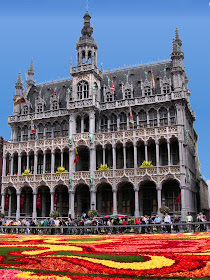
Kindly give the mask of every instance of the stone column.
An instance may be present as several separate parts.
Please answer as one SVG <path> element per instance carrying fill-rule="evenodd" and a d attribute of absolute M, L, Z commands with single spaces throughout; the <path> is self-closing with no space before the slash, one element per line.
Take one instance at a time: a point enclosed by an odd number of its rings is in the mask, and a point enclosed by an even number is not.
<path fill-rule="evenodd" d="M 33 215 L 32 213 L 33 218 L 36 218 L 37 216 L 36 206 L 37 192 L 35 192 L 37 191 L 33 192 Z"/>
<path fill-rule="evenodd" d="M 124 169 L 126 169 L 126 146 L 123 146 L 123 151 L 124 165 Z"/>
<path fill-rule="evenodd" d="M 37 168 L 38 158 L 38 154 L 36 151 L 34 154 L 34 175 L 37 175 Z"/>
<path fill-rule="evenodd" d="M 11 192 L 9 192 L 9 203 L 8 216 L 11 217 L 12 210 L 11 212 L 12 208 L 11 210 L 12 204 L 11 197 L 12 199 L 11 195 Z"/>
<path fill-rule="evenodd" d="M 5 212 L 5 208 L 4 210 L 5 204 L 5 193 L 2 193 L 1 196 L 1 213 L 4 214 Z"/>
<path fill-rule="evenodd" d="M 52 151 L 51 154 L 51 174 L 54 174 L 55 162 L 55 151 Z"/>
<path fill-rule="evenodd" d="M 113 162 L 113 170 L 117 169 L 116 168 L 116 147 L 112 146 Z"/>
<path fill-rule="evenodd" d="M 6 156 L 3 156 L 3 170 L 2 175 L 4 176 L 8 175 L 6 173 Z"/>
<path fill-rule="evenodd" d="M 17 192 L 17 206 L 16 215 L 16 219 L 19 219 L 20 217 L 20 192 Z"/>
<path fill-rule="evenodd" d="M 156 191 L 157 189 L 157 195 L 158 209 L 157 213 L 160 217 L 161 214 L 159 210 L 160 207 L 161 209 L 162 203 L 162 188 L 160 184 L 157 184 Z"/>
<path fill-rule="evenodd" d="M 71 199 L 71 218 L 75 219 L 73 218 L 75 218 L 74 206 L 75 192 L 74 191 L 70 191 Z"/>
<path fill-rule="evenodd" d="M 109 133 L 110 131 L 110 119 L 108 118 L 107 123 L 107 127 Z"/>
<path fill-rule="evenodd" d="M 137 129 L 139 129 L 139 115 L 137 113 Z"/>
<path fill-rule="evenodd" d="M 50 212 L 54 211 L 54 192 L 52 191 L 50 192 L 51 198 L 51 203 L 50 208 Z"/>
<path fill-rule="evenodd" d="M 20 177 L 21 173 L 21 156 L 22 155 L 18 154 L 18 174 Z"/>
<path fill-rule="evenodd" d="M 119 132 L 120 128 L 120 119 L 118 115 L 117 117 L 117 129 Z"/>
<path fill-rule="evenodd" d="M 137 146 L 135 142 L 134 144 L 134 168 L 138 168 L 137 159 Z"/>
<path fill-rule="evenodd" d="M 105 147 L 103 147 L 103 164 L 106 164 L 105 153 Z"/>
<path fill-rule="evenodd" d="M 15 174 L 13 174 L 14 172 L 14 155 L 11 155 L 11 170 L 10 174 L 13 175 Z"/>
<path fill-rule="evenodd" d="M 96 170 L 96 153 L 95 146 L 92 146 L 91 144 L 90 151 L 90 174 L 93 175 L 95 170 Z"/>
<path fill-rule="evenodd" d="M 115 189 L 113 189 L 113 215 L 117 214 L 117 190 Z"/>
<path fill-rule="evenodd" d="M 69 194 L 69 207 L 68 216 L 71 217 L 71 191 L 70 188 L 68 192 Z"/>
<path fill-rule="evenodd" d="M 170 143 L 171 142 L 167 141 L 167 145 L 168 157 L 168 166 L 172 165 L 171 164 L 170 150 Z"/>
<path fill-rule="evenodd" d="M 143 214 L 143 191 L 141 188 L 139 191 L 139 216 L 142 216 Z"/>
<path fill-rule="evenodd" d="M 64 153 L 62 149 L 61 154 L 61 167 L 63 167 L 63 155 Z"/>
<path fill-rule="evenodd" d="M 148 147 L 146 142 L 145 147 L 145 161 L 148 161 Z"/>
<path fill-rule="evenodd" d="M 137 218 L 139 217 L 139 189 L 137 188 L 134 189 L 135 193 L 135 214 L 134 212 L 135 218 Z"/>
<path fill-rule="evenodd" d="M 44 151 L 43 156 L 43 174 L 45 174 L 46 170 L 46 151 Z"/>
<path fill-rule="evenodd" d="M 92 210 L 96 210 L 96 190 L 91 190 L 90 196 L 91 198 L 90 204 L 91 202 L 90 209 Z"/>
<path fill-rule="evenodd" d="M 27 154 L 27 170 L 29 170 L 29 154 Z"/>
<path fill-rule="evenodd" d="M 156 166 L 159 167 L 160 165 L 160 159 L 159 146 L 159 141 L 155 141 L 156 145 Z"/>

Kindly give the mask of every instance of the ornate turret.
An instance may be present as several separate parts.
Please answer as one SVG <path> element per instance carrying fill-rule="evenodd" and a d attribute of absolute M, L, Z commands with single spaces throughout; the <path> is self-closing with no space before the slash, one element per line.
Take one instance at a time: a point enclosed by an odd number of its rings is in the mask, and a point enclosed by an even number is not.
<path fill-rule="evenodd" d="M 30 85 L 34 85 L 35 83 L 33 80 L 34 72 L 35 74 L 33 67 L 33 57 L 31 60 L 30 67 L 28 71 L 28 79 L 27 84 Z"/>
<path fill-rule="evenodd" d="M 183 61 L 184 57 L 184 53 L 181 50 L 182 42 L 179 37 L 178 29 L 176 27 L 175 34 L 175 38 L 173 38 L 172 45 L 172 51 L 171 55 L 172 65 L 173 86 L 175 91 L 179 91 L 182 90 L 183 83 L 182 82 L 182 76 L 185 70 L 184 67 Z"/>
<path fill-rule="evenodd" d="M 23 84 L 21 80 L 21 72 L 19 72 L 17 82 L 15 83 L 16 93 L 14 96 L 19 96 L 22 94 L 23 88 Z M 17 97 L 14 98 L 16 99 Z"/>

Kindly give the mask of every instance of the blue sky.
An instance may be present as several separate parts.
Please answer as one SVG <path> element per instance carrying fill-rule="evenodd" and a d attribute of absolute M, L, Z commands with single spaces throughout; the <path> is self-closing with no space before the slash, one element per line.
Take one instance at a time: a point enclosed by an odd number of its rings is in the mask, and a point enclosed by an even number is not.
<path fill-rule="evenodd" d="M 176 25 L 179 30 L 180 37 L 183 43 L 182 49 L 185 55 L 184 63 L 189 80 L 189 87 L 191 91 L 191 105 L 196 114 L 195 129 L 199 136 L 198 149 L 202 173 L 206 178 L 210 178 L 210 151 L 209 144 L 210 134 L 209 117 L 208 113 L 210 101 L 210 56 L 209 52 L 210 40 L 209 32 L 210 26 L 210 5 L 208 0 L 95 0 L 89 0 L 89 11 L 92 17 L 91 21 L 94 29 L 93 35 L 99 46 L 98 57 L 98 67 L 102 61 L 104 69 L 111 69 L 131 65 L 170 58 L 172 40 Z M 75 66 L 76 56 L 75 45 L 79 37 L 83 22 L 83 16 L 86 10 L 86 0 L 0 0 L 0 83 L 1 87 L 0 92 L 1 96 L 0 111 L 0 134 L 6 139 L 10 139 L 10 128 L 7 123 L 8 115 L 12 115 L 13 105 L 12 97 L 15 92 L 15 84 L 19 70 L 21 70 L 23 81 L 30 64 L 31 56 L 34 60 L 35 78 L 37 83 L 69 76 L 69 62 L 71 56 Z"/>

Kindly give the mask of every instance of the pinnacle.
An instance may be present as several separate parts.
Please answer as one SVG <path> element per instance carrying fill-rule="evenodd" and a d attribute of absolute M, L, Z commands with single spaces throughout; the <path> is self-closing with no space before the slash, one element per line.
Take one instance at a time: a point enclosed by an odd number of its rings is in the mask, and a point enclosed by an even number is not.
<path fill-rule="evenodd" d="M 179 33 L 177 28 L 176 26 L 175 33 L 175 41 L 176 41 L 180 40 L 179 35 Z"/>

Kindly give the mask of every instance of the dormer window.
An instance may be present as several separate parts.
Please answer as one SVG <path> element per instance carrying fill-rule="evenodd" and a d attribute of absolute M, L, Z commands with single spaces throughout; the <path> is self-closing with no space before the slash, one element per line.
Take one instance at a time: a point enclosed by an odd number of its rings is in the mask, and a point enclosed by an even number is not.
<path fill-rule="evenodd" d="M 39 103 L 37 106 L 37 113 L 39 113 L 43 112 L 43 105 Z"/>
<path fill-rule="evenodd" d="M 24 106 L 23 109 L 23 115 L 27 115 L 28 113 L 28 106 Z"/>
<path fill-rule="evenodd" d="M 132 97 L 131 89 L 126 89 L 125 92 L 125 99 L 131 99 Z"/>
<path fill-rule="evenodd" d="M 106 95 L 106 101 L 108 102 L 112 102 L 114 100 L 114 96 L 113 93 L 107 92 Z"/>
<path fill-rule="evenodd" d="M 58 110 L 58 102 L 55 100 L 54 99 L 52 106 L 52 110 Z"/>
<path fill-rule="evenodd" d="M 77 88 L 77 93 L 78 99 L 85 99 L 89 98 L 89 85 L 87 81 L 82 81 L 78 83 Z"/>
<path fill-rule="evenodd" d="M 152 95 L 151 87 L 148 86 L 144 88 L 144 94 L 145 96 L 149 96 Z"/>
<path fill-rule="evenodd" d="M 163 94 L 169 94 L 170 92 L 170 85 L 168 84 L 164 84 L 163 87 Z"/>

